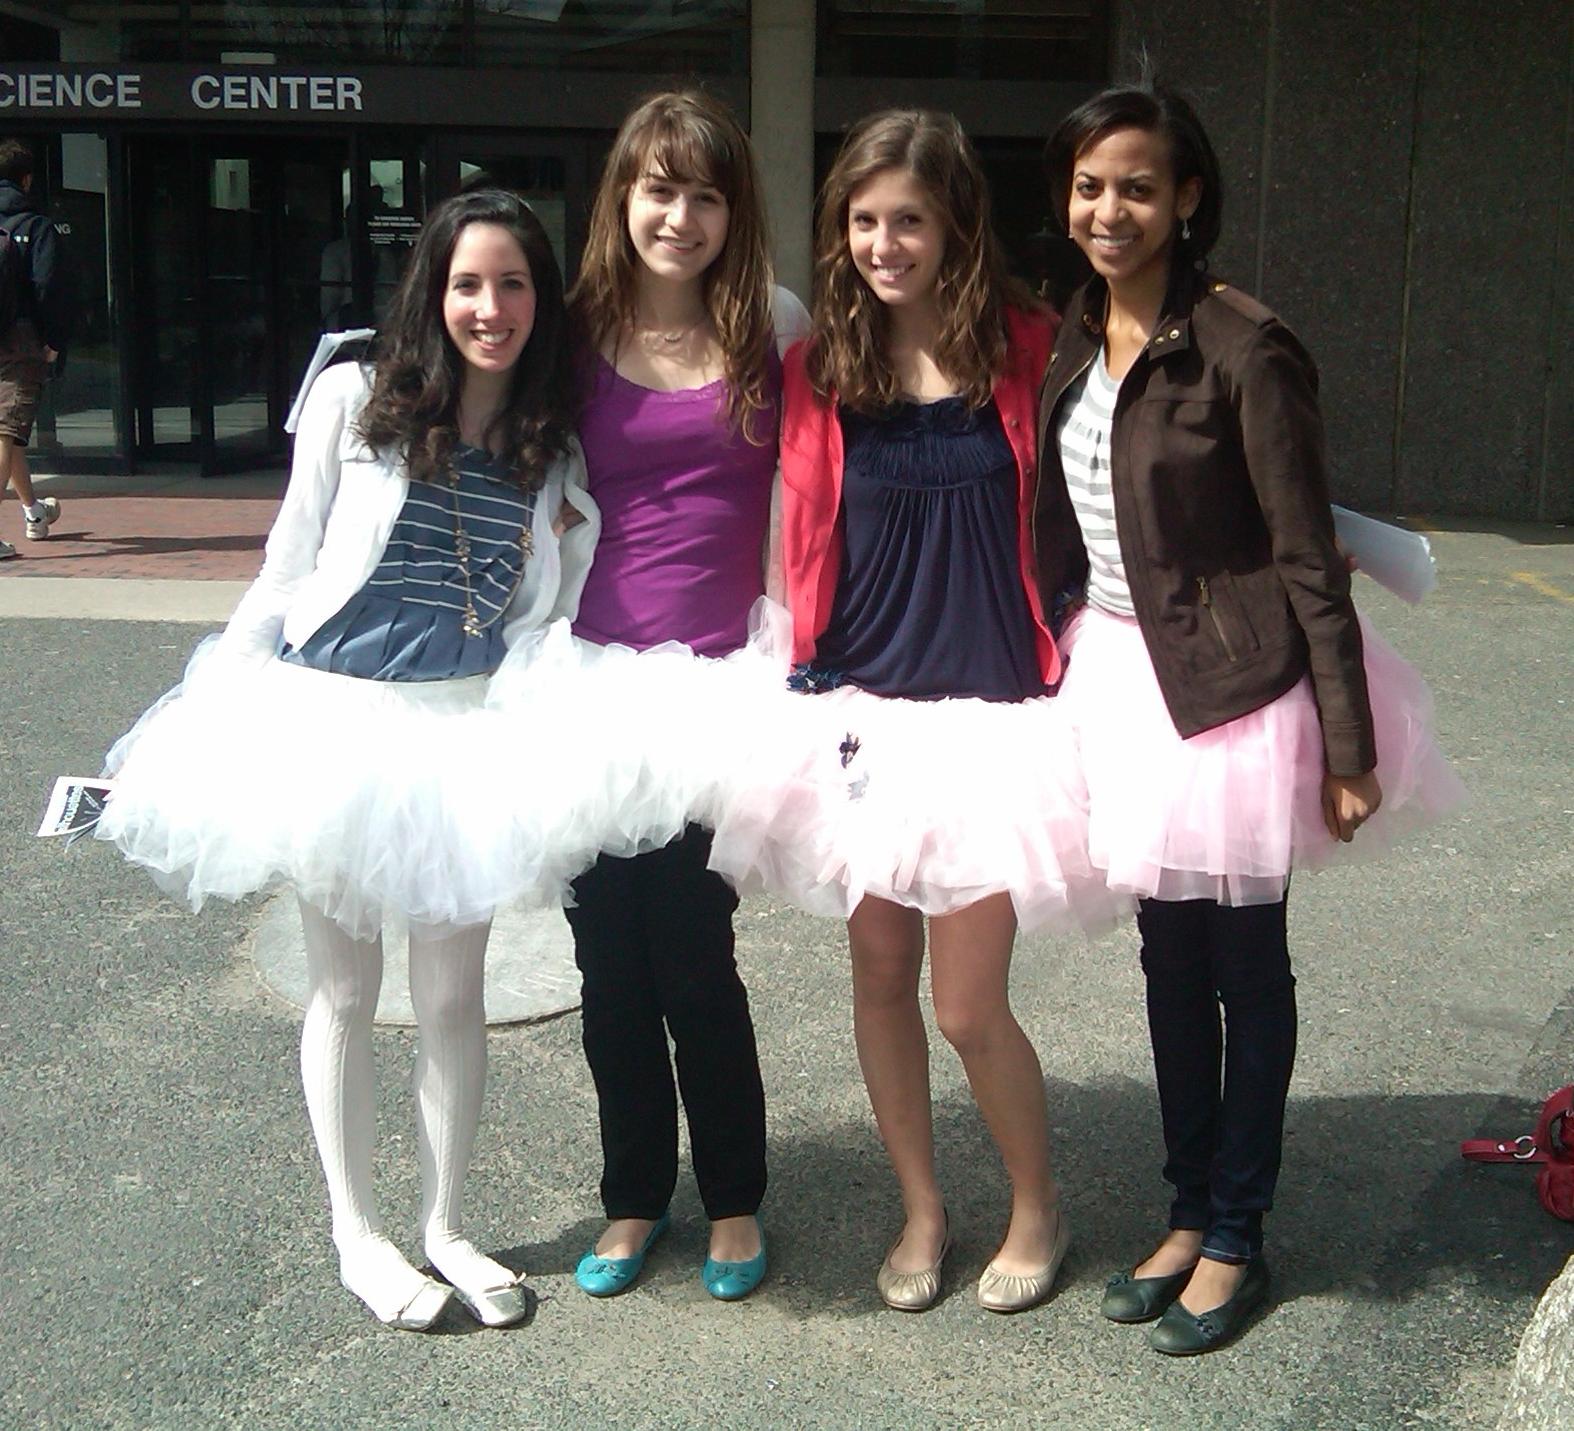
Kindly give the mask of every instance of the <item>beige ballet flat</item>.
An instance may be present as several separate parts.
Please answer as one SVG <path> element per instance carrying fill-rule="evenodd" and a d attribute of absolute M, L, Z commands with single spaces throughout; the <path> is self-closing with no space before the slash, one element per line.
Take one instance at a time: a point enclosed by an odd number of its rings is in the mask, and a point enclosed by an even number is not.
<path fill-rule="evenodd" d="M 1028 1309 L 1043 1301 L 1050 1293 L 1056 1276 L 1069 1248 L 1071 1238 L 1067 1220 L 1062 1212 L 1058 1216 L 1054 1247 L 1048 1263 L 1038 1272 L 1018 1275 L 997 1271 L 992 1261 L 984 1270 L 977 1285 L 977 1301 L 982 1308 L 999 1313 L 1013 1313 Z"/>
<path fill-rule="evenodd" d="M 934 1304 L 940 1292 L 940 1275 L 943 1262 L 952 1245 L 947 1214 L 945 1235 L 938 1255 L 931 1265 L 916 1272 L 904 1273 L 895 1271 L 891 1264 L 891 1258 L 903 1238 L 901 1234 L 893 1241 L 877 1274 L 876 1287 L 886 1305 L 896 1310 L 919 1312 L 926 1310 Z"/>

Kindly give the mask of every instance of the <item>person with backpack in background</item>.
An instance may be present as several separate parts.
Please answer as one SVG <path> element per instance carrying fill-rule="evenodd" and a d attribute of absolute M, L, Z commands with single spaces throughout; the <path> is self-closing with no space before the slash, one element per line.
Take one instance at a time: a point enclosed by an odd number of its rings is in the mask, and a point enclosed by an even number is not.
<path fill-rule="evenodd" d="M 61 510 L 57 498 L 36 498 L 25 454 L 44 383 L 65 351 L 74 315 L 75 295 L 57 225 L 38 206 L 32 196 L 34 155 L 24 140 L 0 138 L 0 501 L 7 485 L 15 489 L 24 510 L 26 538 L 33 540 L 46 539 Z M 0 539 L 0 560 L 16 555 L 13 544 Z"/>

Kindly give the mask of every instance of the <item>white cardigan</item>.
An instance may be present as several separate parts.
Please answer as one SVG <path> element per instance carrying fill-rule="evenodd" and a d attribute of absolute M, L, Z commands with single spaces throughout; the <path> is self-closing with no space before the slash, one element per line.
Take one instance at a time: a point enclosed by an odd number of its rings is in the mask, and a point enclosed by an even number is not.
<path fill-rule="evenodd" d="M 353 428 L 371 389 L 368 375 L 358 364 L 346 363 L 327 368 L 311 387 L 297 431 L 288 490 L 269 535 L 263 567 L 222 634 L 215 655 L 255 663 L 278 653 L 284 642 L 298 649 L 364 585 L 383 555 L 410 484 L 396 455 L 371 451 Z M 558 618 L 575 616 L 601 526 L 599 511 L 586 490 L 583 455 L 575 438 L 568 456 L 552 463 L 534 507 L 534 548 L 503 621 L 505 646 Z M 552 526 L 565 499 L 586 519 L 558 537 Z"/>

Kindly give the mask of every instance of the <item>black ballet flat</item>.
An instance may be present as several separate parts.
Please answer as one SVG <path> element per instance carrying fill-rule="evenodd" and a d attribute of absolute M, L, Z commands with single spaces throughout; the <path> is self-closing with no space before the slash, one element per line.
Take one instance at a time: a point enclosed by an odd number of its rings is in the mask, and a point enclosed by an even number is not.
<path fill-rule="evenodd" d="M 1188 1282 L 1195 1264 L 1176 1273 L 1163 1276 L 1138 1278 L 1129 1272 L 1118 1273 L 1107 1281 L 1100 1309 L 1105 1318 L 1120 1324 L 1138 1324 L 1155 1320 L 1176 1300 Z"/>
<path fill-rule="evenodd" d="M 1222 1347 L 1238 1334 L 1267 1299 L 1269 1288 L 1269 1273 L 1265 1261 L 1259 1256 L 1251 1261 L 1235 1294 L 1221 1306 L 1199 1315 L 1192 1314 L 1178 1301 L 1172 1302 L 1150 1333 L 1150 1344 L 1154 1350 L 1168 1356 L 1187 1356 L 1209 1353 Z"/>

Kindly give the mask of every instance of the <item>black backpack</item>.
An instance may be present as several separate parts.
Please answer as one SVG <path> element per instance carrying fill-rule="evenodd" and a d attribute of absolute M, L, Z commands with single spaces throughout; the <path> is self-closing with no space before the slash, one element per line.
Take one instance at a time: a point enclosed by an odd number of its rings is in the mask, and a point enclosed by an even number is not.
<path fill-rule="evenodd" d="M 24 243 L 18 240 L 18 232 L 27 220 L 36 216 L 27 213 L 0 223 L 0 338 L 8 334 L 18 319 L 31 308 L 32 292 L 29 256 Z"/>

